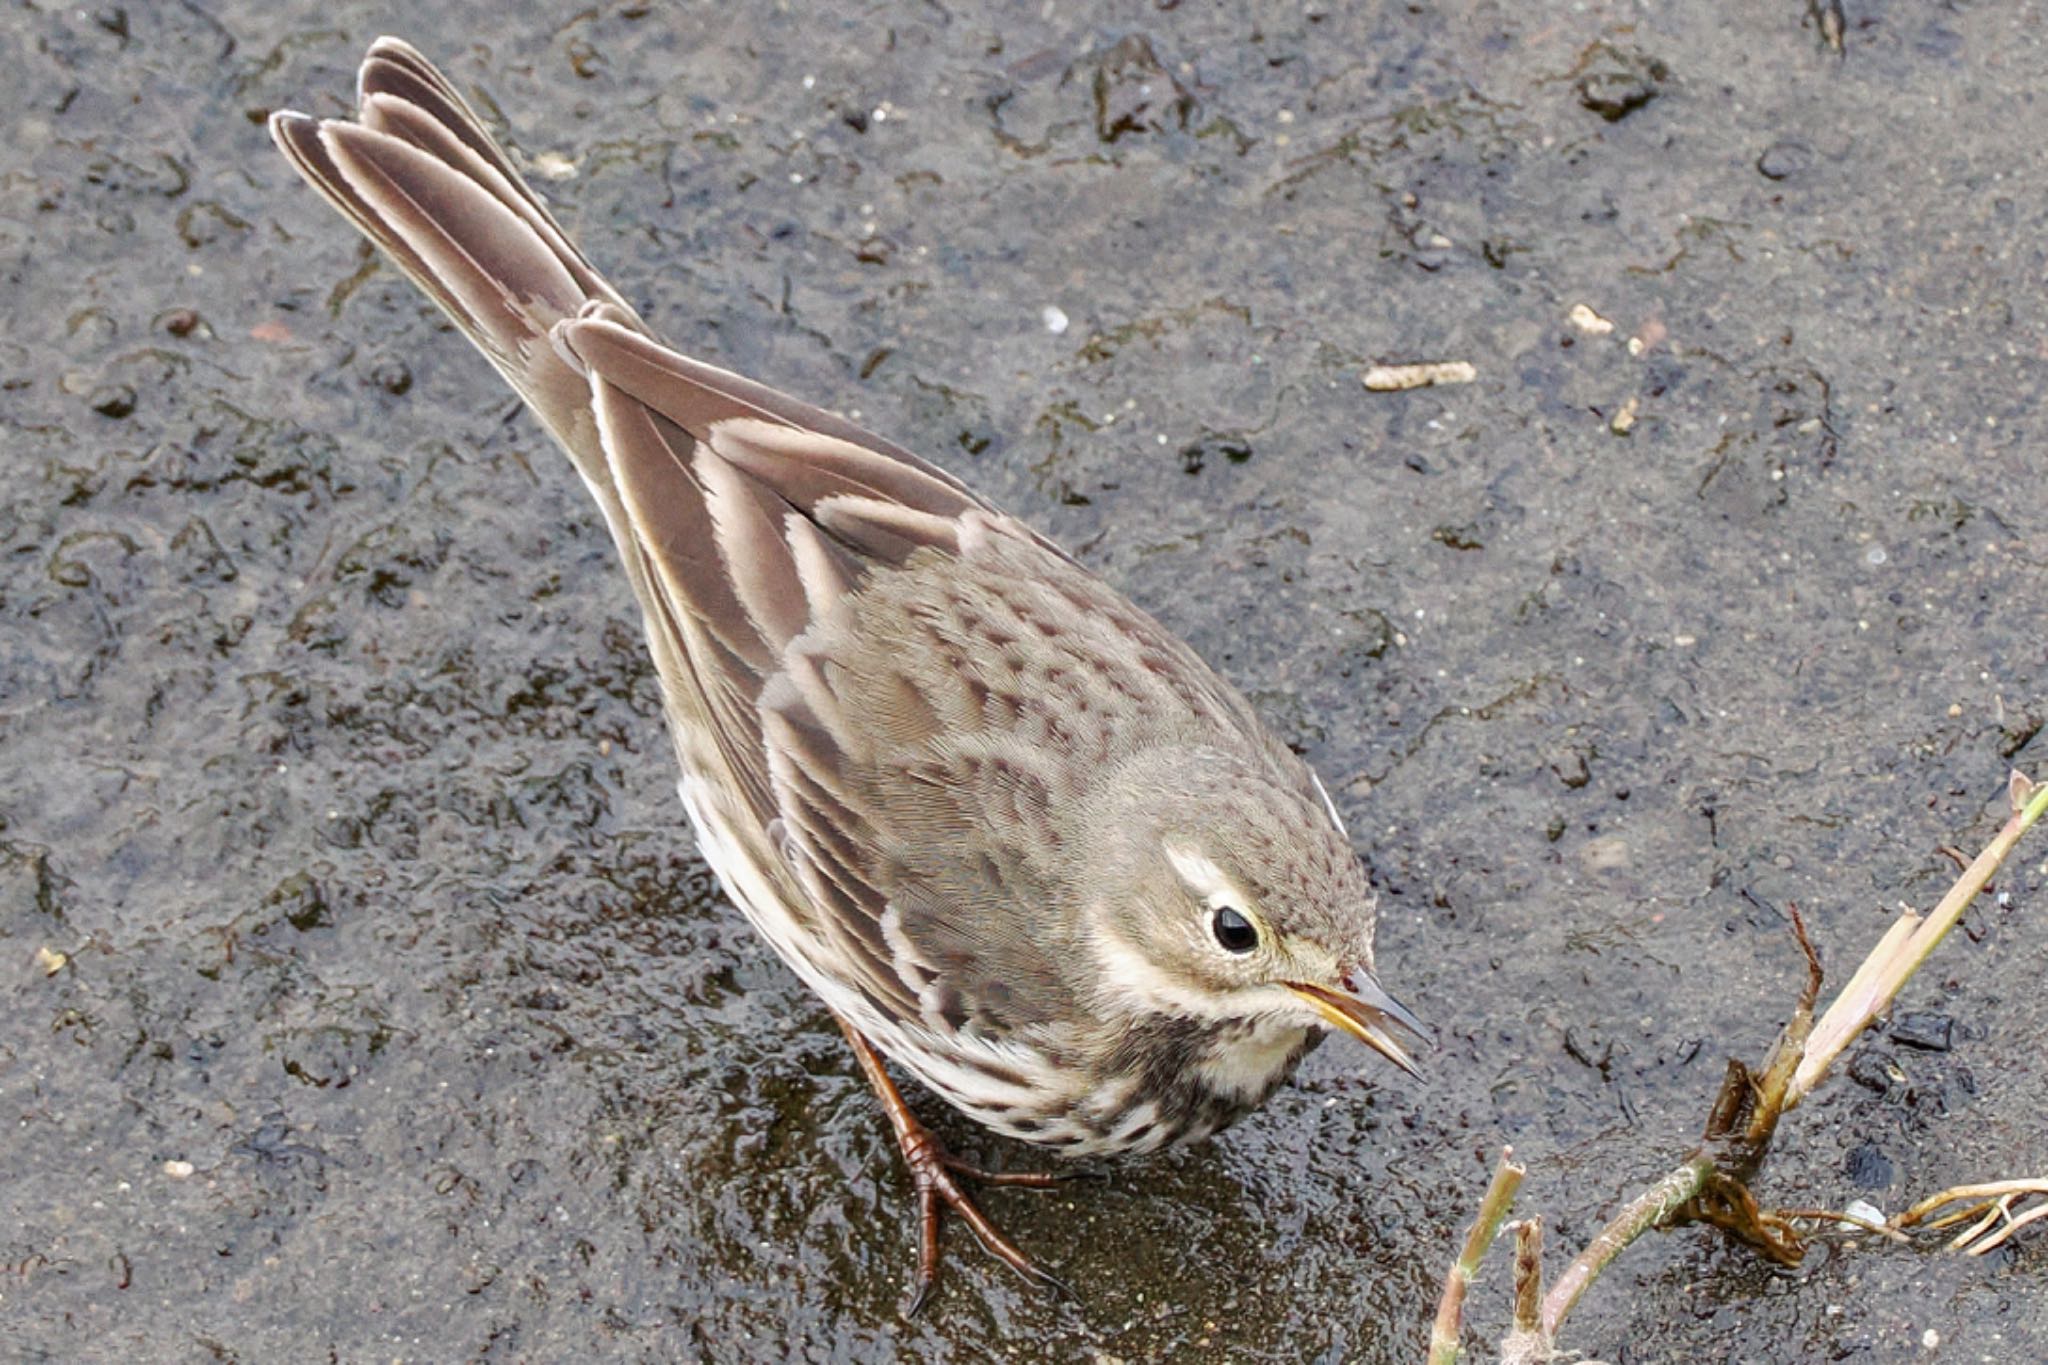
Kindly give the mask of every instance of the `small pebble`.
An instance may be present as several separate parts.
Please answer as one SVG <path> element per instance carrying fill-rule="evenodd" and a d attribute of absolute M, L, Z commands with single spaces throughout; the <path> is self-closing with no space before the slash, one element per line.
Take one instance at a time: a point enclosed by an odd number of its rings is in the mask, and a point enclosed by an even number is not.
<path fill-rule="evenodd" d="M 1568 315 L 1568 321 L 1577 329 L 1590 335 L 1606 335 L 1615 331 L 1615 324 L 1610 320 L 1600 315 L 1584 302 L 1573 305 Z"/>
<path fill-rule="evenodd" d="M 1621 869 L 1629 866 L 1631 862 L 1630 845 L 1623 838 L 1610 836 L 1589 840 L 1580 851 L 1580 858 L 1586 870 L 1596 872 Z"/>
<path fill-rule="evenodd" d="M 386 357 L 379 360 L 372 366 L 369 376 L 370 382 L 393 396 L 400 396 L 409 391 L 413 381 L 408 368 L 402 361 L 392 357 Z"/>
<path fill-rule="evenodd" d="M 1889 1187 L 1895 1179 L 1896 1169 L 1890 1158 L 1876 1145 L 1865 1143 L 1854 1148 L 1845 1155 L 1844 1172 L 1854 1185 L 1863 1189 L 1881 1190 Z"/>
<path fill-rule="evenodd" d="M 1953 1020 L 1945 1014 L 1932 1011 L 1914 1011 L 1900 1014 L 1895 1017 L 1889 1031 L 1893 1040 L 1901 1044 L 1932 1052 L 1948 1052 L 1952 1045 Z"/>
<path fill-rule="evenodd" d="M 1812 162 L 1812 151 L 1806 144 L 1795 139 L 1783 139 L 1772 144 L 1761 153 L 1756 163 L 1759 173 L 1772 181 L 1781 181 L 1804 172 Z"/>
<path fill-rule="evenodd" d="M 137 402 L 136 390 L 125 384 L 102 385 L 93 390 L 89 398 L 89 402 L 94 411 L 111 418 L 124 418 L 132 414 Z"/>
<path fill-rule="evenodd" d="M 1617 122 L 1658 97 L 1671 77 L 1667 64 L 1636 49 L 1624 49 L 1598 41 L 1581 56 L 1580 70 L 1584 73 L 1576 86 L 1580 104 L 1609 122 Z"/>
<path fill-rule="evenodd" d="M 530 164 L 533 171 L 547 180 L 558 181 L 574 177 L 579 172 L 575 162 L 560 152 L 541 152 L 533 157 Z"/>

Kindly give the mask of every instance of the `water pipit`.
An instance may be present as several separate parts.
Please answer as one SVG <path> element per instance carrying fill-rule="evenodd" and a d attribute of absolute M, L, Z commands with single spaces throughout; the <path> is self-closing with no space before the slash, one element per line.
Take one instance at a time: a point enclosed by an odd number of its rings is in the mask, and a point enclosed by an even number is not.
<path fill-rule="evenodd" d="M 354 122 L 276 113 L 272 135 L 299 171 L 445 311 L 509 382 L 567 453 L 604 514 L 639 605 L 682 775 L 680 794 L 703 855 L 753 927 L 833 1012 L 891 1121 L 918 1199 L 919 1257 L 912 1312 L 935 1279 L 940 1204 L 956 1209 L 992 1253 L 1031 1278 L 1050 1280 L 973 1206 L 960 1179 L 1043 1185 L 1043 1175 L 987 1175 L 952 1158 L 911 1112 L 883 1067 L 884 1056 L 987 1128 L 1076 1157 L 1145 1152 L 1212 1134 L 1263 1102 L 1330 1029 L 1348 1033 L 1412 1071 L 1391 1027 L 1419 1028 L 1374 976 L 1375 900 L 1334 807 L 1312 772 L 1266 730 L 1245 699 L 1168 630 L 1051 542 L 914 454 L 835 415 L 668 348 L 585 259 L 449 81 L 407 43 L 380 38 L 361 65 Z"/>

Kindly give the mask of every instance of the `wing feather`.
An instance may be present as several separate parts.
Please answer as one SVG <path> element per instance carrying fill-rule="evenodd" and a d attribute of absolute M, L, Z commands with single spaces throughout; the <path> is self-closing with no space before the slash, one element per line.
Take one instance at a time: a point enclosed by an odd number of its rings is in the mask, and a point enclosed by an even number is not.
<path fill-rule="evenodd" d="M 794 506 L 809 511 L 826 498 L 846 493 L 892 503 L 940 517 L 953 517 L 986 505 L 954 484 L 867 445 L 754 418 L 728 418 L 713 424 L 709 432 L 713 446 L 727 459 L 776 490 Z"/>
<path fill-rule="evenodd" d="M 933 550 L 950 557 L 959 554 L 961 525 L 957 517 L 942 516 L 878 498 L 835 495 L 815 505 L 812 515 L 819 525 L 866 558 L 899 567 L 919 550 Z"/>
<path fill-rule="evenodd" d="M 796 571 L 812 619 L 830 619 L 840 611 L 845 598 L 854 590 L 865 569 L 848 549 L 825 536 L 814 522 L 792 509 L 785 517 L 784 526 Z"/>

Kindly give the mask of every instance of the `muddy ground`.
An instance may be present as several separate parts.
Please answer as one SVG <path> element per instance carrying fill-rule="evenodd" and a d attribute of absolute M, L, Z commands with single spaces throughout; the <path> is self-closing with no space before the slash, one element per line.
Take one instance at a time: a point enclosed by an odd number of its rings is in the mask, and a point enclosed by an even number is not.
<path fill-rule="evenodd" d="M 9 134 L 0 147 L 0 427 L 0 1122 L 0 1325 L 10 1358 L 33 1360 L 1416 1360 L 1440 1275 L 1499 1143 L 1515 1143 L 1560 1251 L 1689 1146 L 1728 1057 L 1761 1053 L 1801 979 L 1785 911 L 1802 908 L 1830 965 L 1846 971 L 1902 902 L 1928 906 L 2000 820 L 2007 765 L 2048 771 L 2043 273 L 2048 193 L 2041 6 L 1862 0 L 1701 5 L 595 4 L 557 25 L 549 7 L 173 0 L 121 6 L 17 4 L 0 16 Z M 860 417 L 931 455 L 1071 547 L 1214 658 L 1325 775 L 1383 894 L 1383 972 L 1442 1032 L 1420 1088 L 1353 1048 L 1327 1046 L 1267 1109 L 1220 1139 L 1051 1197 L 999 1190 L 986 1206 L 1080 1293 L 1052 1302 L 963 1243 L 921 1319 L 896 1318 L 913 1254 L 894 1149 L 829 1017 L 722 902 L 684 828 L 635 611 L 585 493 L 485 364 L 288 171 L 259 126 L 273 107 L 340 112 L 362 47 L 383 30 L 410 37 L 485 103 L 599 263 L 681 345 Z M 2046 856 L 2038 838 L 1840 1075 L 1788 1123 L 1761 1192 L 1783 1205 L 1877 1204 L 2048 1164 Z M 1835 1238 L 1787 1273 L 1693 1230 L 1646 1241 L 1586 1301 L 1566 1344 L 1613 1361 L 2030 1361 L 2048 1354 L 2048 1239 L 1977 1261 Z M 1476 384 L 1368 393 L 1374 363 L 1470 361 Z M 1034 1160 L 947 1118 L 941 1131 L 994 1162 Z M 1489 1332 L 1506 1312 L 1497 1265 L 1472 1308 Z"/>

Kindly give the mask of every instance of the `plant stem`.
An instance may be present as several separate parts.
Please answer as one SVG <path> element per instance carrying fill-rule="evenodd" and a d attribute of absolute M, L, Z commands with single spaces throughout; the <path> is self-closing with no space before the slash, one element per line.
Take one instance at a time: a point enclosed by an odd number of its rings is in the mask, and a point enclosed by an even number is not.
<path fill-rule="evenodd" d="M 1658 1226 L 1701 1192 L 1716 1166 L 1712 1157 L 1697 1153 L 1637 1197 L 1607 1224 L 1556 1280 L 1543 1300 L 1542 1328 L 1553 1341 L 1561 1325 L 1590 1284 L 1624 1250 L 1646 1232 Z"/>
<path fill-rule="evenodd" d="M 1543 1238 L 1541 1217 L 1531 1217 L 1516 1224 L 1515 1300 L 1513 1326 L 1515 1331 L 1533 1333 L 1540 1330 L 1540 1303 L 1543 1290 L 1542 1263 Z"/>
<path fill-rule="evenodd" d="M 1504 1146 L 1475 1220 L 1468 1230 L 1460 1256 L 1447 1275 L 1432 1329 L 1428 1358 L 1429 1365 L 1456 1365 L 1460 1352 L 1459 1341 L 1465 1296 L 1484 1256 L 1498 1236 L 1526 1170 L 1513 1160 L 1513 1148 Z"/>

